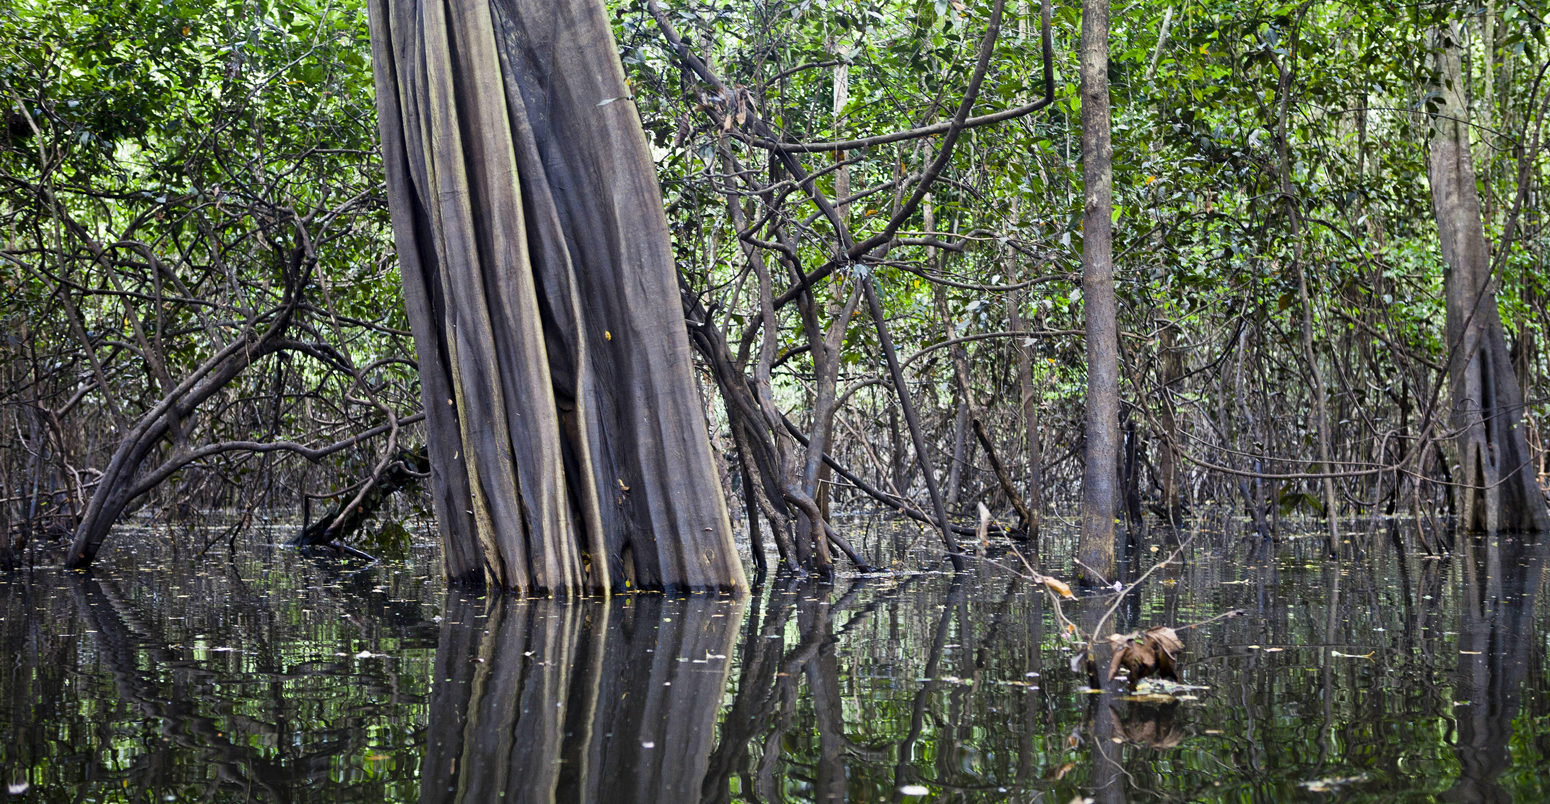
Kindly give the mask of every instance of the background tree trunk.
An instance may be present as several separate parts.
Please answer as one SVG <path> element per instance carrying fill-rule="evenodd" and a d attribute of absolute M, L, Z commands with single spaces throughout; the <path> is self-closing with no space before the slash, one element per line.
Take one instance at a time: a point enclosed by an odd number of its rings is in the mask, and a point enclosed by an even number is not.
<path fill-rule="evenodd" d="M 1112 257 L 1112 150 L 1107 72 L 1109 13 L 1108 0 L 1084 0 L 1081 39 L 1081 112 L 1085 207 L 1083 223 L 1083 291 L 1088 372 L 1085 423 L 1085 464 L 1082 482 L 1082 526 L 1078 554 L 1083 576 L 1095 582 L 1111 578 L 1114 573 L 1114 519 L 1117 506 L 1117 458 L 1119 451 L 1118 333 Z"/>
<path fill-rule="evenodd" d="M 447 573 L 468 581 L 481 569 L 491 583 L 522 592 L 564 594 L 630 588 L 742 591 L 746 586 L 716 478 L 695 386 L 659 188 L 603 8 L 591 0 L 500 0 L 468 4 L 375 0 L 370 5 L 374 65 L 391 211 L 424 386 L 437 512 L 447 544 Z"/>
<path fill-rule="evenodd" d="M 1304 256 L 1301 204 L 1293 177 L 1293 171 L 1287 133 L 1290 97 L 1294 89 L 1302 17 L 1308 6 L 1303 6 L 1292 29 L 1291 45 L 1285 57 L 1274 61 L 1278 72 L 1276 137 L 1281 195 L 1287 209 L 1288 231 L 1291 241 L 1300 310 L 1300 329 L 1302 352 L 1310 380 L 1309 390 L 1313 398 L 1315 436 L 1324 496 L 1325 550 L 1326 558 L 1338 558 L 1341 539 L 1339 527 L 1339 502 L 1332 473 L 1334 473 L 1331 419 L 1328 408 L 1328 392 L 1315 343 L 1313 302 L 1309 292 L 1308 272 Z"/>
<path fill-rule="evenodd" d="M 1455 22 L 1440 33 L 1436 55 L 1442 104 L 1435 117 L 1429 167 L 1433 204 L 1443 256 L 1448 268 L 1445 277 L 1448 367 L 1457 463 L 1461 471 L 1455 476 L 1461 495 L 1459 525 L 1469 531 L 1523 531 L 1550 530 L 1545 498 L 1535 479 L 1535 468 L 1522 427 L 1524 403 L 1506 343 L 1497 304 L 1492 269 L 1484 234 L 1468 131 L 1468 106 L 1460 60 L 1461 27 Z"/>
<path fill-rule="evenodd" d="M 1027 445 L 1027 500 L 1031 518 L 1027 525 L 1027 538 L 1037 550 L 1044 503 L 1043 458 L 1039 401 L 1033 378 L 1031 349 L 1025 338 L 1014 342 L 1019 392 L 1019 410 L 1022 415 L 1021 422 Z M 1021 314 L 1022 293 L 1008 295 L 1007 303 L 1009 324 L 1014 331 L 1025 332 L 1030 330 Z"/>
<path fill-rule="evenodd" d="M 1182 462 L 1180 456 L 1180 435 L 1174 398 L 1177 386 L 1184 373 L 1186 357 L 1185 350 L 1178 345 L 1179 326 L 1170 320 L 1161 323 L 1159 330 L 1159 347 L 1158 382 L 1160 405 L 1158 416 L 1163 442 L 1159 450 L 1157 471 L 1161 493 L 1161 506 L 1175 532 L 1182 528 L 1185 505 L 1181 486 Z"/>

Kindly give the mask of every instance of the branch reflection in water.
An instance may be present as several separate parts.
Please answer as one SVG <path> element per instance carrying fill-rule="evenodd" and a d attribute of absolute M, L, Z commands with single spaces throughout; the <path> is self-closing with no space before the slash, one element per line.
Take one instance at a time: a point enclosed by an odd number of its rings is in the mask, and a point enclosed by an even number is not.
<path fill-rule="evenodd" d="M 42 571 L 0 580 L 0 724 L 0 801 L 158 799 L 228 801 L 552 801 L 647 802 L 906 801 L 918 790 L 940 801 L 1315 800 L 1542 801 L 1550 787 L 1550 676 L 1543 671 L 1550 602 L 1541 591 L 1550 541 L 1528 537 L 1461 538 L 1450 558 L 1396 554 L 1374 530 L 1365 556 L 1338 564 L 1321 561 L 1317 534 L 1275 547 L 1252 543 L 1231 532 L 1152 577 L 1115 606 L 1112 630 L 1204 621 L 1232 609 L 1246 614 L 1185 632 L 1184 680 L 1196 687 L 1176 703 L 1114 687 L 1093 695 L 1038 588 L 983 561 L 964 574 L 935 570 L 806 583 L 777 577 L 744 602 L 637 595 L 606 602 L 468 598 L 424 589 L 424 572 L 386 565 L 348 571 L 283 550 L 224 566 L 143 559 L 91 575 Z M 1115 601 L 1108 595 L 1066 603 L 1065 613 L 1085 629 Z"/>

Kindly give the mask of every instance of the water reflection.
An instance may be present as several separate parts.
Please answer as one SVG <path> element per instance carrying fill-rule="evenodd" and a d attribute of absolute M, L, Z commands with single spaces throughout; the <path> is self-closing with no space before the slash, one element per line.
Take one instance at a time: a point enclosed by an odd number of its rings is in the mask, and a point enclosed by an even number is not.
<path fill-rule="evenodd" d="M 1051 707 L 1038 686 L 1044 630 L 1041 597 L 1027 595 L 1021 579 L 995 571 L 950 576 L 913 575 L 876 580 L 853 579 L 836 586 L 788 581 L 756 599 L 746 625 L 732 695 L 702 795 L 702 801 L 898 801 L 922 791 L 953 797 L 1004 799 L 1012 784 L 1036 785 L 1041 777 Z"/>
<path fill-rule="evenodd" d="M 420 623 L 405 620 L 406 600 L 389 605 L 382 591 L 345 591 L 351 584 L 332 571 L 309 579 L 317 582 L 301 595 L 289 590 L 280 604 L 265 584 L 250 584 L 218 567 L 180 574 L 169 584 L 165 566 L 147 564 L 144 577 L 114 578 L 69 573 L 14 576 L 0 583 L 0 640 L 9 655 L 0 669 L 0 719 L 8 736 L 0 744 L 0 802 L 110 799 L 286 801 L 314 797 L 401 799 L 402 778 L 356 773 L 367 757 L 385 760 L 413 728 L 412 712 L 425 704 L 416 691 L 414 652 L 431 646 L 416 641 Z M 362 644 L 399 651 L 403 662 L 358 647 Z M 324 621 L 310 627 L 298 624 L 296 614 L 324 616 Z"/>
<path fill-rule="evenodd" d="M 1513 796 L 1498 781 L 1513 765 L 1510 745 L 1519 711 L 1523 684 L 1539 640 L 1533 613 L 1542 583 L 1546 542 L 1535 543 L 1514 538 L 1469 539 L 1460 544 L 1463 586 L 1458 618 L 1458 663 L 1454 678 L 1456 733 L 1453 749 L 1459 763 L 1459 777 L 1442 798 L 1452 802 L 1479 803 L 1513 801 Z"/>
<path fill-rule="evenodd" d="M 352 566 L 259 550 L 228 565 L 128 552 L 94 578 L 46 571 L 0 578 L 0 804 L 83 800 L 716 802 L 837 801 L 968 801 L 1540 801 L 1550 790 L 1550 682 L 1542 634 L 1550 624 L 1550 603 L 1541 592 L 1549 542 L 1514 538 L 1460 540 L 1457 554 L 1442 560 L 1400 555 L 1380 531 L 1368 537 L 1362 560 L 1324 563 L 1318 534 L 1268 547 L 1237 524 L 1192 542 L 1181 560 L 1113 607 L 1116 630 L 1204 621 L 1232 608 L 1247 614 L 1184 633 L 1183 680 L 1203 688 L 1175 703 L 1131 699 L 1118 689 L 1093 695 L 1040 590 L 994 565 L 812 583 L 782 579 L 742 603 L 636 596 L 598 604 L 444 596 L 431 563 Z M 1066 615 L 1088 626 L 1110 608 L 1111 598 L 1064 604 Z"/>
<path fill-rule="evenodd" d="M 463 597 L 449 593 L 438 647 L 420 802 L 689 801 L 697 797 L 707 773 L 717 717 L 743 604 L 714 598 L 668 599 L 648 594 L 609 602 L 574 603 L 538 600 Z"/>

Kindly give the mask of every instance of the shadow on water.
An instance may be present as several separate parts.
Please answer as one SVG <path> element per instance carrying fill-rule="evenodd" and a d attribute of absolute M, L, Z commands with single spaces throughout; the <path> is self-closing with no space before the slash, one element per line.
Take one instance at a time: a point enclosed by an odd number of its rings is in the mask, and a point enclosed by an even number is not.
<path fill-rule="evenodd" d="M 47 572 L 0 577 L 0 725 L 0 801 L 594 801 L 598 802 L 961 801 L 1540 801 L 1550 786 L 1550 675 L 1544 659 L 1546 540 L 1507 538 L 1463 539 L 1451 559 L 1404 557 L 1374 535 L 1361 561 L 1322 562 L 1316 536 L 1270 548 L 1229 522 L 1123 598 L 1092 597 L 1064 604 L 1064 614 L 1088 630 L 1111 609 L 1113 630 L 1211 621 L 1185 634 L 1184 680 L 1197 688 L 1173 699 L 1135 696 L 1120 686 L 1095 692 L 1042 591 L 994 562 L 976 561 L 967 573 L 919 572 L 812 583 L 777 577 L 745 602 L 639 595 L 579 604 L 444 594 L 427 564 L 337 565 L 270 550 L 223 566 L 134 555 L 95 577 Z M 1236 608 L 1244 617 L 1211 620 Z"/>

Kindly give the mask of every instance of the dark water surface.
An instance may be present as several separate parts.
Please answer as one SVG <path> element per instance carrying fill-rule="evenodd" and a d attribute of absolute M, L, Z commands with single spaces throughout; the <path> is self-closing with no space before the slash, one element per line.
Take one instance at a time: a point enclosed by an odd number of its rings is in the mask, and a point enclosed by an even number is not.
<path fill-rule="evenodd" d="M 93 577 L 48 570 L 0 578 L 0 802 L 221 801 L 1049 801 L 1545 801 L 1550 783 L 1550 703 L 1542 588 L 1547 540 L 1466 540 L 1451 559 L 1398 558 L 1386 537 L 1372 537 L 1368 557 L 1335 565 L 1319 561 L 1316 537 L 1271 545 L 1241 538 L 1230 528 L 1203 528 L 1176 564 L 1154 574 L 1116 609 L 1120 629 L 1188 624 L 1241 608 L 1245 615 L 1185 631 L 1184 681 L 1198 687 L 1169 702 L 1090 693 L 1043 593 L 1002 566 L 976 561 L 964 575 L 937 570 L 819 583 L 766 583 L 749 602 L 633 596 L 592 604 L 476 598 L 443 591 L 428 547 L 413 561 L 345 565 L 256 544 L 199 558 L 164 548 L 165 535 L 121 534 Z M 1065 615 L 1090 622 L 1112 598 L 1066 602 Z"/>

